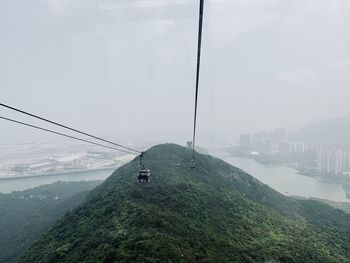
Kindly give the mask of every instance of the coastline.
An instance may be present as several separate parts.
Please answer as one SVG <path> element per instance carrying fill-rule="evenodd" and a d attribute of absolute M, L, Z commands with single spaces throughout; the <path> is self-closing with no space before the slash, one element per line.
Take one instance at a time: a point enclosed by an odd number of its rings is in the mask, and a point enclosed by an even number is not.
<path fill-rule="evenodd" d="M 336 183 L 342 185 L 343 188 L 345 192 L 346 197 L 349 199 L 350 199 L 350 177 L 349 177 L 342 175 L 329 175 L 313 174 L 307 171 L 303 170 L 297 169 L 298 173 L 302 175 L 318 179 L 325 183 Z"/>
<path fill-rule="evenodd" d="M 345 193 L 346 198 L 350 200 L 350 176 L 338 175 L 327 175 L 318 173 L 315 169 L 309 169 L 305 167 L 299 165 L 295 162 L 271 162 L 271 159 L 262 158 L 258 158 L 249 154 L 233 154 L 232 157 L 238 157 L 251 159 L 267 167 L 288 167 L 296 170 L 299 175 L 310 177 L 320 181 L 324 183 L 333 184 L 340 184 L 343 189 Z"/>
<path fill-rule="evenodd" d="M 121 166 L 119 166 L 115 168 L 103 168 L 93 169 L 81 170 L 77 170 L 53 173 L 46 174 L 32 175 L 11 176 L 7 177 L 0 177 L 0 181 L 11 180 L 15 179 L 16 180 L 31 178 L 35 178 L 51 176 L 55 176 L 71 174 L 81 174 L 91 172 L 109 171 L 113 172 L 119 168 Z"/>

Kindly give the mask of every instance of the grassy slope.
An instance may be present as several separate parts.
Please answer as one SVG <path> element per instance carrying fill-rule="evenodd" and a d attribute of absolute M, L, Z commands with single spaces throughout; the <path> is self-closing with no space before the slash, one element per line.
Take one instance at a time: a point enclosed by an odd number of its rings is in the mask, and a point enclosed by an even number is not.
<path fill-rule="evenodd" d="M 266 260 L 273 260 L 283 262 L 348 262 L 350 247 L 350 216 L 316 201 L 299 201 L 285 197 L 259 182 L 244 172 L 212 157 L 199 155 L 197 159 L 197 169 L 192 171 L 188 168 L 191 155 L 188 149 L 173 145 L 161 145 L 153 148 L 146 153 L 145 160 L 152 170 L 153 176 L 150 184 L 143 186 L 136 183 L 137 161 L 132 162 L 120 168 L 103 184 L 91 193 L 86 204 L 67 214 L 38 242 L 30 248 L 22 259 L 23 262 L 207 262 L 262 262 Z"/>
<path fill-rule="evenodd" d="M 59 182 L 49 185 L 42 186 L 24 191 L 18 192 L 14 192 L 11 194 L 0 194 L 0 209 L 1 213 L 0 220 L 0 262 L 8 263 L 16 260 L 23 252 L 31 244 L 53 225 L 55 221 L 67 211 L 76 207 L 83 202 L 88 191 L 97 186 L 101 182 L 95 181 L 93 182 L 71 182 L 69 183 Z"/>

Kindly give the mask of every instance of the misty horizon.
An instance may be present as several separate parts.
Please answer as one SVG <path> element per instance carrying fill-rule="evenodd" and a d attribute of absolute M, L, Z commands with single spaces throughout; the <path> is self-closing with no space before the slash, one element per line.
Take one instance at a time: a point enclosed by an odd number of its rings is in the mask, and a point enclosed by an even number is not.
<path fill-rule="evenodd" d="M 0 14 L 0 262 L 289 262 L 332 263 L 349 262 L 350 256 L 350 0 L 27 0 L 3 1 Z"/>
<path fill-rule="evenodd" d="M 98 135 L 116 138 L 126 136 L 141 140 L 144 136 L 171 142 L 190 140 L 193 117 L 193 105 L 197 28 L 197 6 L 194 0 L 168 2 L 156 1 L 107 4 L 103 1 L 54 1 L 50 0 L 26 1 L 17 0 L 4 3 L 0 12 L 2 40 L 0 44 L 1 102 L 6 103 Z M 298 1 L 227 1 L 211 0 L 206 5 L 203 33 L 203 52 L 198 111 L 198 143 L 206 145 L 220 143 L 222 136 L 278 128 L 294 131 L 322 120 L 350 115 L 350 106 L 347 102 L 350 92 L 348 88 L 350 81 L 350 38 L 349 17 L 350 5 L 346 0 Z M 1 121 L 2 141 L 26 141 L 23 135 L 30 140 L 38 141 L 51 136 Z M 1 115 L 41 124 L 28 118 L 24 118 L 4 109 L 0 109 Z"/>

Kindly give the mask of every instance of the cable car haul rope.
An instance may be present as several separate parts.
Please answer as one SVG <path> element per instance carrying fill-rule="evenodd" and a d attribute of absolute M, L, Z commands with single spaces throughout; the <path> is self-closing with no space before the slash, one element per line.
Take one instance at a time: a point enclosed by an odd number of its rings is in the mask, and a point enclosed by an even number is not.
<path fill-rule="evenodd" d="M 204 0 L 200 0 L 199 13 L 199 21 L 198 38 L 197 59 L 196 83 L 195 90 L 195 99 L 194 120 L 193 131 L 192 152 L 192 160 L 190 164 L 190 168 L 192 169 L 196 168 L 195 161 L 195 155 L 196 135 L 197 117 L 198 99 L 199 83 L 200 79 L 200 75 L 201 55 L 202 35 L 203 22 L 204 10 Z"/>
<path fill-rule="evenodd" d="M 122 152 L 135 155 L 140 154 L 140 164 L 142 164 L 142 159 L 144 152 L 139 151 L 123 145 L 110 141 L 70 127 L 39 116 L 19 109 L 2 103 L 0 103 L 0 106 L 20 113 L 49 123 L 60 127 L 69 130 L 103 142 L 114 146 L 110 146 L 106 145 L 92 141 L 80 138 L 60 132 L 38 126 L 9 118 L 1 116 L 0 115 L 0 119 L 36 129 L 54 134 L 83 142 L 98 146 L 105 148 Z M 149 181 L 150 174 L 150 170 L 144 167 L 139 169 L 138 181 L 143 183 Z M 116 146 L 120 148 L 116 148 Z"/>
<path fill-rule="evenodd" d="M 0 102 L 0 106 L 4 107 L 9 109 L 23 114 L 49 123 L 72 131 L 98 140 L 117 146 L 136 153 L 141 154 L 141 152 L 137 150 L 127 147 L 117 143 L 112 142 L 96 136 L 90 134 L 76 129 L 70 127 L 51 120 L 39 116 L 20 109 L 1 103 Z"/>
<path fill-rule="evenodd" d="M 40 120 L 65 129 L 94 139 L 103 142 L 104 144 L 99 143 L 92 141 L 80 138 L 56 131 L 20 121 L 5 117 L 1 116 L 0 115 L 0 119 L 25 126 L 37 129 L 43 131 L 80 141 L 98 146 L 131 154 L 139 155 L 140 161 L 140 167 L 138 177 L 138 183 L 148 183 L 150 179 L 151 174 L 150 170 L 143 164 L 142 159 L 144 155 L 144 152 L 107 140 L 91 134 L 48 119 L 8 105 L 6 104 L 0 103 L 0 106 L 8 109 Z M 192 160 L 190 166 L 193 170 L 196 167 L 195 162 L 196 128 L 197 124 L 198 92 L 199 90 L 200 72 L 201 56 L 202 34 L 203 23 L 204 5 L 204 0 L 200 0 L 199 9 L 199 19 L 197 57 L 197 62 L 195 94 L 195 101 L 193 130 L 192 153 Z M 105 145 L 106 143 L 114 146 Z"/>
<path fill-rule="evenodd" d="M 19 121 L 1 116 L 0 115 L 0 119 L 19 124 L 25 126 L 33 128 L 47 132 L 65 137 L 76 140 L 91 144 L 102 147 L 110 149 L 119 151 L 130 154 L 134 154 L 134 153 L 124 150 L 123 150 L 113 147 L 108 146 L 98 143 L 83 139 L 73 136 L 62 133 L 48 129 L 34 125 Z"/>

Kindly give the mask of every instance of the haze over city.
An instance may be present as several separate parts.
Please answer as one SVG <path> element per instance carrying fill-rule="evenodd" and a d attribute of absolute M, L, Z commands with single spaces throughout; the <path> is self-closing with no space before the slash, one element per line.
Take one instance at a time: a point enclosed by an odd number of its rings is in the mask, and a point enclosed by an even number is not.
<path fill-rule="evenodd" d="M 350 0 L 11 0 L 1 3 L 0 17 L 0 263 L 103 262 L 227 262 L 350 263 Z"/>
<path fill-rule="evenodd" d="M 2 3 L 0 14 L 0 28 L 2 39 L 0 43 L 1 101 L 50 118 L 104 136 L 134 139 L 150 138 L 162 141 L 184 142 L 191 138 L 195 70 L 197 15 L 196 0 L 172 1 L 171 5 L 158 1 L 133 1 L 127 4 L 108 5 L 105 1 L 87 0 L 72 1 L 60 0 L 15 0 Z M 350 70 L 350 3 L 345 0 L 275 1 L 218 1 L 207 1 L 203 31 L 203 46 L 198 128 L 198 144 L 213 146 L 232 134 L 272 129 L 278 127 L 292 131 L 321 120 L 350 114 L 349 96 Z M 40 141 L 46 136 L 36 131 L 1 122 L 1 142 Z M 2 115 L 19 117 L 6 110 L 0 109 Z"/>

